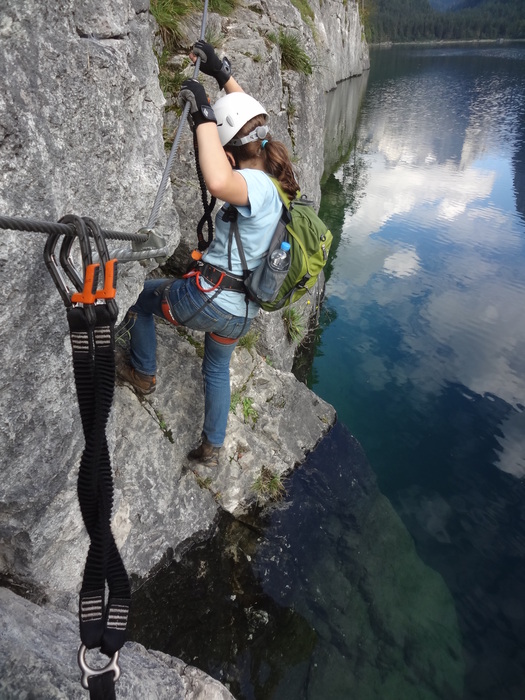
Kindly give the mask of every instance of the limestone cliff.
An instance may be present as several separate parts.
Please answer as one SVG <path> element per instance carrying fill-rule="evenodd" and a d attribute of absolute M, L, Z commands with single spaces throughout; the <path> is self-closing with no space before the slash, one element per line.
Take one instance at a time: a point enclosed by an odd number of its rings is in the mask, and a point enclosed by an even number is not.
<path fill-rule="evenodd" d="M 166 162 L 163 135 L 165 97 L 159 88 L 157 60 L 153 49 L 157 29 L 145 0 L 116 0 L 108 5 L 97 0 L 65 0 L 57 5 L 28 0 L 4 0 L 0 22 L 0 215 L 57 221 L 68 213 L 95 218 L 105 229 L 134 232 L 146 224 Z M 184 454 L 198 440 L 203 412 L 198 335 L 190 338 L 159 323 L 159 389 L 153 400 L 141 403 L 127 387 L 117 387 L 109 431 L 116 490 L 113 529 L 130 575 L 145 576 L 158 562 L 210 528 L 219 507 L 237 513 L 257 498 L 253 486 L 264 467 L 279 475 L 301 462 L 334 421 L 334 411 L 289 374 L 290 352 L 282 318 L 275 314 L 259 321 L 264 347 L 274 354 L 274 367 L 253 350 L 237 350 L 232 366 L 232 388 L 240 400 L 231 418 L 223 465 L 214 479 L 199 483 L 185 465 Z M 42 261 L 44 235 L 0 230 L 2 384 L 0 442 L 3 478 L 0 488 L 0 574 L 37 598 L 74 610 L 87 543 L 76 500 L 76 476 L 83 440 L 73 382 L 69 341 L 63 305 Z M 219 28 L 239 82 L 267 106 L 274 134 L 287 142 L 294 154 L 303 188 L 318 200 L 323 158 L 324 95 L 339 81 L 369 67 L 356 4 L 334 0 L 311 4 L 316 18 L 310 27 L 287 0 L 270 0 L 239 7 L 229 19 L 210 14 L 209 25 Z M 182 239 L 189 248 L 198 200 L 190 137 L 186 129 L 173 173 L 173 197 L 166 196 L 157 229 L 174 251 Z M 298 33 L 313 64 L 312 76 L 282 70 L 279 50 L 265 35 L 284 26 Z M 117 300 L 122 314 L 132 302 L 157 262 L 121 264 Z M 187 22 L 188 42 L 198 38 L 199 16 Z"/>

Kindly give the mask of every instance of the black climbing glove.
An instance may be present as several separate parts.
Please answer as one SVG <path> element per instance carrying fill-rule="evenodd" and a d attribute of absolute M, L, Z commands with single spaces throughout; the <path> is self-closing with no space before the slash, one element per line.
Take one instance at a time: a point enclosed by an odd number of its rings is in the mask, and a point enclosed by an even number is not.
<path fill-rule="evenodd" d="M 184 81 L 179 94 L 179 101 L 182 107 L 187 101 L 190 105 L 190 114 L 195 127 L 206 122 L 212 122 L 216 123 L 216 118 L 213 110 L 209 103 L 204 87 L 196 80 L 192 78 Z"/>
<path fill-rule="evenodd" d="M 202 40 L 198 40 L 195 44 L 192 50 L 195 55 L 201 58 L 200 70 L 204 73 L 216 79 L 220 89 L 222 89 L 231 76 L 231 65 L 229 59 L 225 57 L 221 60 L 216 53 L 213 47 L 208 43 Z"/>

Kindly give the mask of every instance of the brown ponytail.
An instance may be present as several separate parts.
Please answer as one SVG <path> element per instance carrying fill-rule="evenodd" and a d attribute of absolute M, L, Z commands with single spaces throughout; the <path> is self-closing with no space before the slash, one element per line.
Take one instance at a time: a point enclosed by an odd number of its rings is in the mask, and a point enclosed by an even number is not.
<path fill-rule="evenodd" d="M 287 148 L 281 141 L 273 140 L 269 133 L 263 140 L 254 141 L 238 146 L 233 146 L 226 144 L 224 148 L 233 155 L 236 163 L 262 156 L 265 172 L 279 181 L 284 191 L 293 199 L 300 188 L 296 178 Z M 248 121 L 239 131 L 235 138 L 246 136 L 258 126 L 263 126 L 266 121 L 265 115 L 259 115 Z"/>

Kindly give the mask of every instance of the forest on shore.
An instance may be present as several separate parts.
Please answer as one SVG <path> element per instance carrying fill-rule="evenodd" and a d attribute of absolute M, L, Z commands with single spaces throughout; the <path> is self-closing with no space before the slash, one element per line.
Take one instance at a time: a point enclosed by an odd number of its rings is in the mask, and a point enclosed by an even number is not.
<path fill-rule="evenodd" d="M 523 0 L 468 0 L 464 2 L 446 3 L 442 0 L 359 0 L 361 13 L 368 43 L 424 41 L 496 40 L 525 39 L 525 4 Z"/>

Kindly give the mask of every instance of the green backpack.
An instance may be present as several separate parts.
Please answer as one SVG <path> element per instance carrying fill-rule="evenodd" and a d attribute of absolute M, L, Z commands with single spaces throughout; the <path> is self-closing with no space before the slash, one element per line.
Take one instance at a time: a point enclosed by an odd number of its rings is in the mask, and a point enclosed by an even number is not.
<path fill-rule="evenodd" d="M 271 241 L 266 257 L 258 268 L 247 275 L 244 281 L 250 299 L 267 311 L 278 310 L 297 301 L 315 285 L 319 274 L 327 262 L 333 235 L 313 209 L 312 202 L 299 195 L 292 201 L 275 178 L 271 178 L 278 191 L 283 204 L 283 210 L 281 218 Z M 274 269 L 270 260 L 272 253 L 281 246 L 282 241 L 287 241 L 290 245 L 290 259 L 288 268 L 283 271 Z M 235 236 L 243 264 L 246 268 L 240 236 Z"/>

